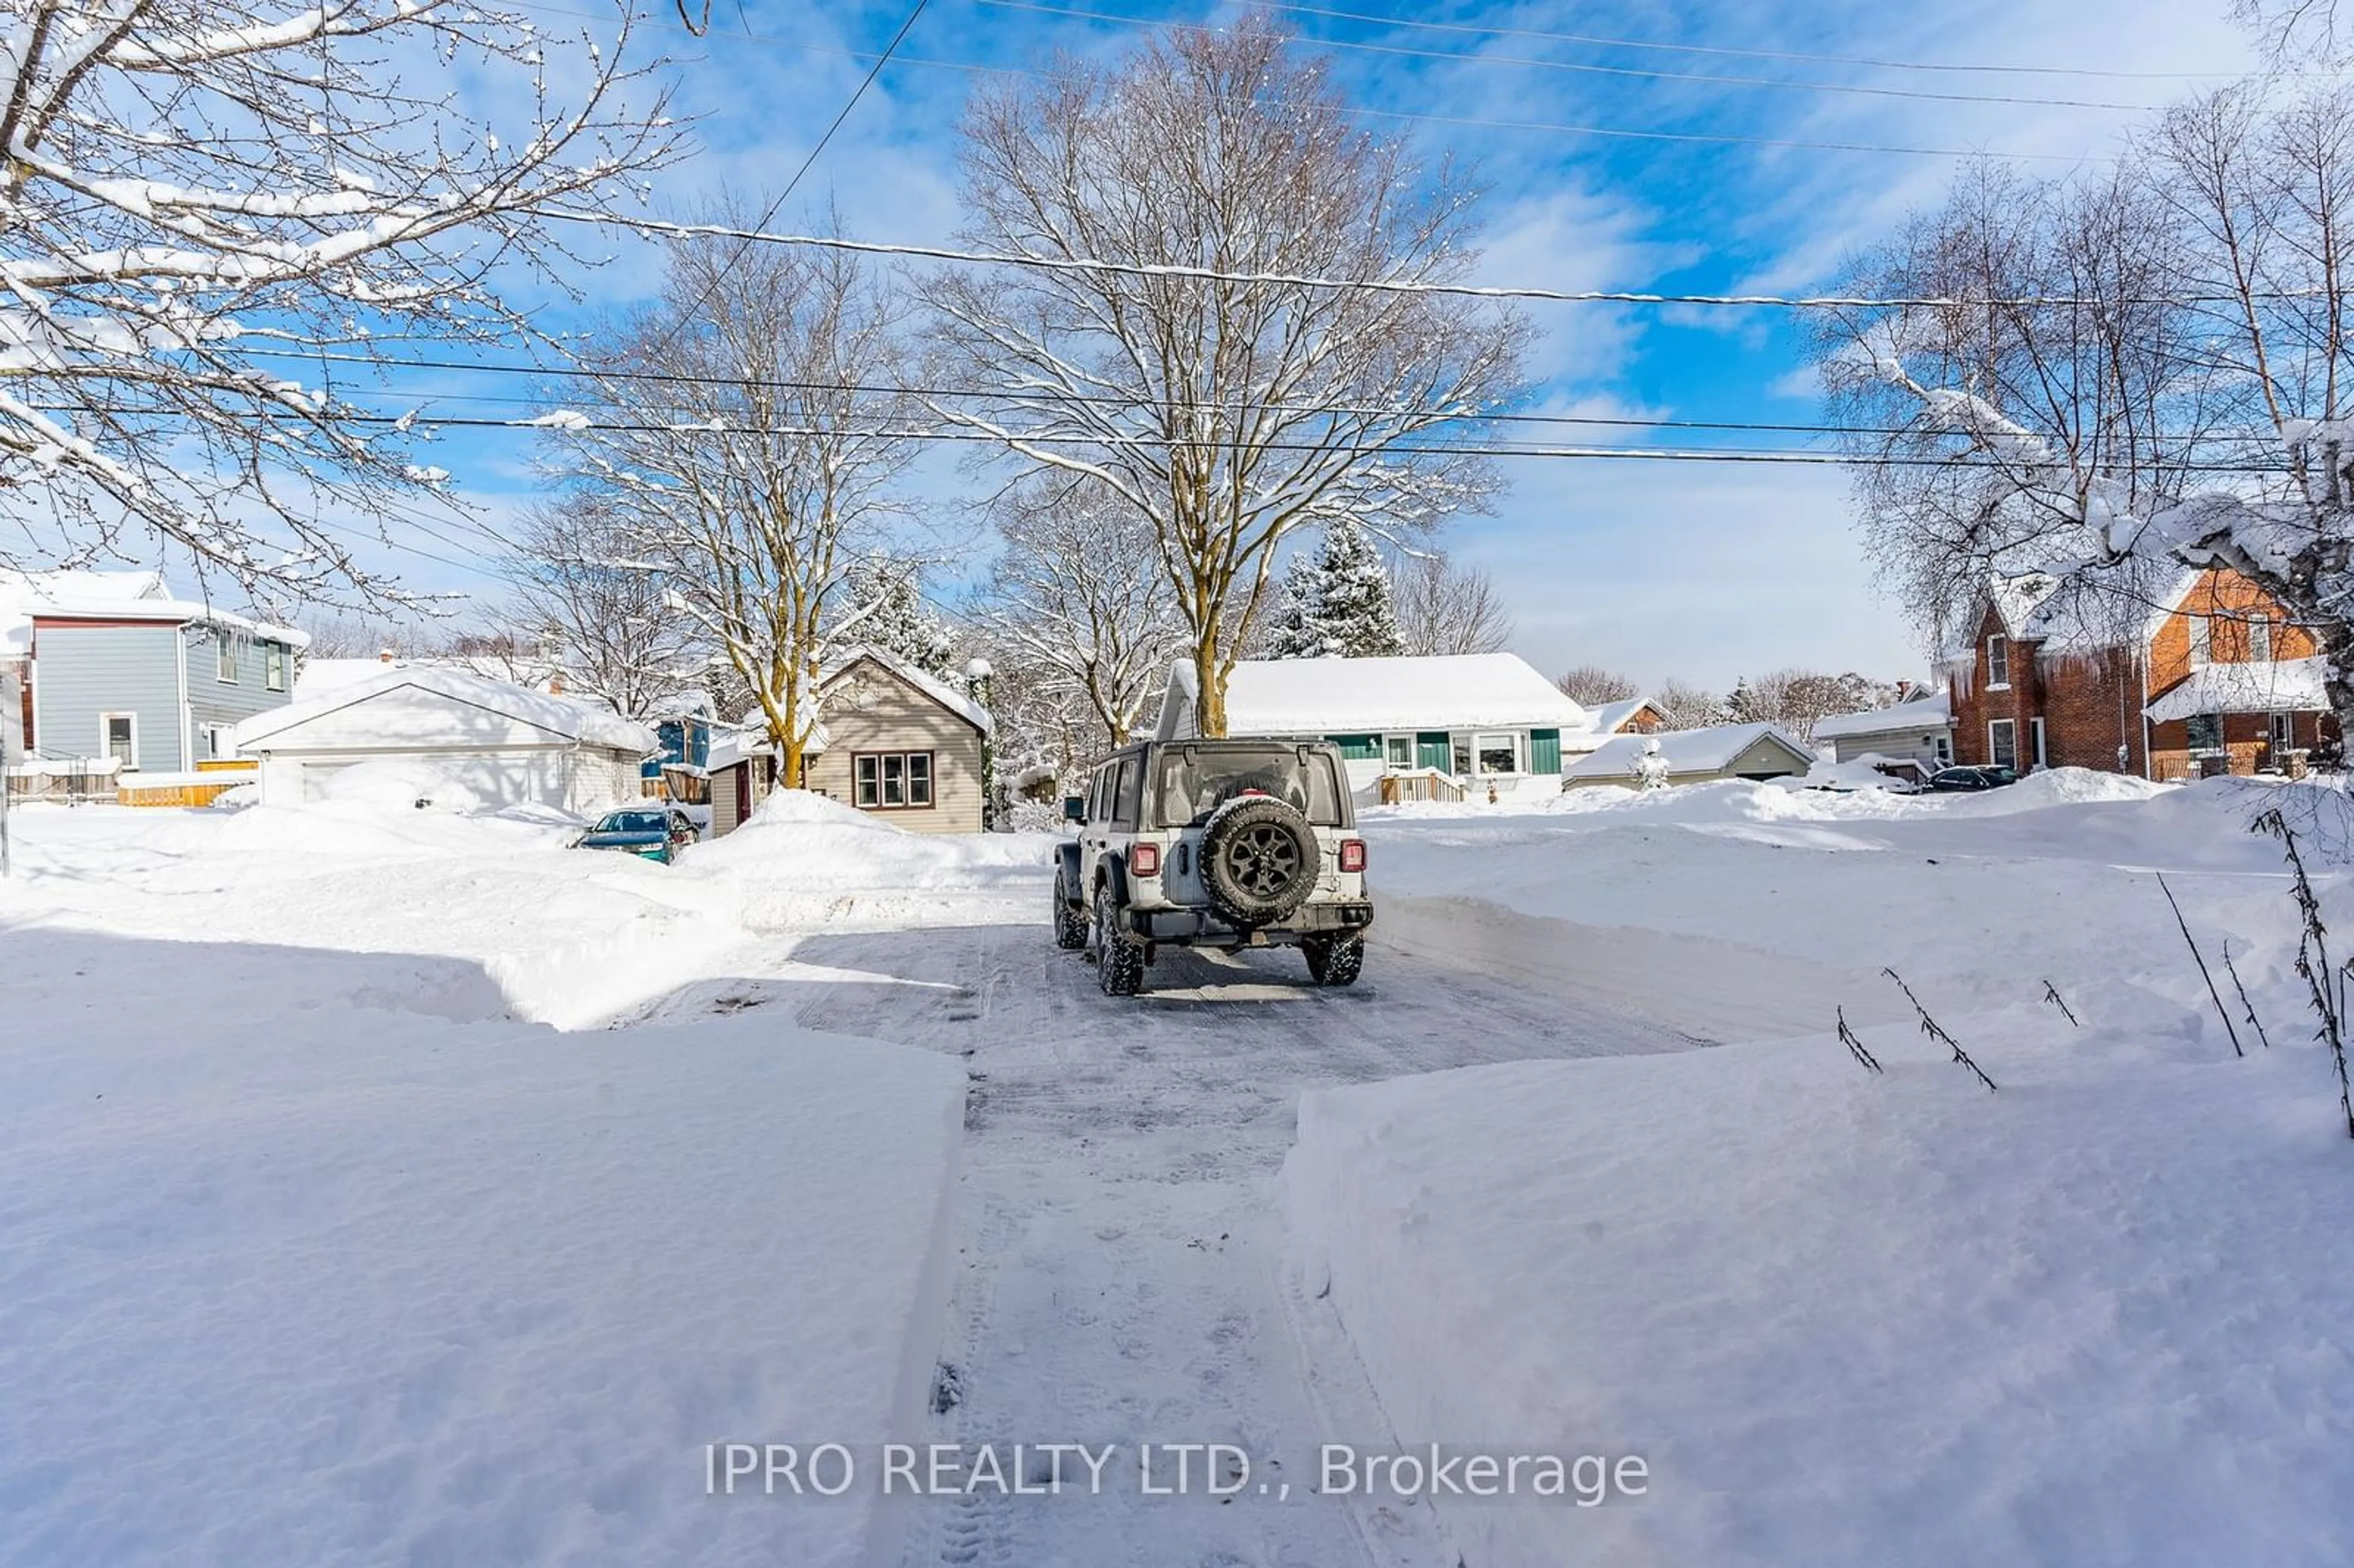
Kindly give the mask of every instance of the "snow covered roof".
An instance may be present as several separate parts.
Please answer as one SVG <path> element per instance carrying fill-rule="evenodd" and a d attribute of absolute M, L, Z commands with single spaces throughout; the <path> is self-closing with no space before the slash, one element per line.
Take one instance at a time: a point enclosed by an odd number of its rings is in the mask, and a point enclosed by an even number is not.
<path fill-rule="evenodd" d="M 1586 708 L 1590 729 L 1605 736 L 1617 733 L 1649 705 L 1649 699 L 1640 696 Z"/>
<path fill-rule="evenodd" d="M 308 702 L 373 678 L 387 671 L 409 667 L 408 660 L 385 661 L 379 658 L 313 659 L 302 661 L 297 672 L 292 698 L 297 703 Z"/>
<path fill-rule="evenodd" d="M 46 572 L 0 572 L 0 642 L 20 649 L 35 618 L 143 621 L 198 622 L 278 641 L 298 649 L 308 645 L 309 637 L 299 630 L 261 621 L 203 602 L 179 599 L 172 594 L 160 572 L 150 570 L 111 571 L 74 570 Z"/>
<path fill-rule="evenodd" d="M 896 656 L 874 648 L 860 646 L 845 650 L 820 680 L 822 689 L 846 675 L 861 660 L 872 660 L 975 726 L 984 736 L 992 732 L 992 719 L 985 708 L 947 682 L 922 670 Z"/>
<path fill-rule="evenodd" d="M 1226 692 L 1227 732 L 1234 736 L 1330 735 L 1532 727 L 1587 730 L 1589 713 L 1521 658 L 1508 653 L 1415 657 L 1327 658 L 1243 662 L 1234 667 Z"/>
<path fill-rule="evenodd" d="M 1953 722 L 1948 694 L 1941 690 L 1934 694 L 1884 708 L 1829 716 L 1817 721 L 1811 733 L 1818 741 L 1879 734 L 1929 730 L 1950 726 Z"/>
<path fill-rule="evenodd" d="M 393 666 L 373 676 L 249 718 L 237 726 L 232 739 L 239 749 L 264 749 L 260 742 L 404 691 L 436 702 L 401 704 L 402 723 L 387 722 L 387 744 L 420 744 L 420 730 L 447 726 L 455 733 L 432 737 L 439 744 L 479 743 L 482 736 L 459 711 L 469 709 L 581 743 L 643 755 L 655 751 L 658 739 L 650 728 L 586 702 L 540 692 L 456 669 L 429 666 Z M 440 722 L 419 713 L 426 708 L 446 715 Z M 364 727 L 366 719 L 348 715 Z"/>
<path fill-rule="evenodd" d="M 2178 607 L 2205 569 L 2169 561 L 2135 561 L 2068 580 L 2039 571 L 1990 580 L 1988 596 L 2007 635 L 2022 641 L 2037 641 L 2052 652 L 2083 652 L 2148 641 L 2166 616 Z M 1967 641 L 1947 658 L 1969 656 L 1973 651 Z M 1965 638 L 1975 635 L 1975 624 L 1965 630 Z"/>
<path fill-rule="evenodd" d="M 1638 761 L 1651 744 L 1656 743 L 1670 777 L 1722 771 L 1763 738 L 1787 751 L 1797 770 L 1804 771 L 1815 763 L 1812 752 L 1769 723 L 1748 723 L 1651 735 L 1615 736 L 1590 755 L 1564 768 L 1564 778 L 1593 779 L 1630 779 L 1637 776 Z"/>
<path fill-rule="evenodd" d="M 2145 710 L 2148 718 L 2158 723 L 2200 715 L 2325 710 L 2329 706 L 2325 687 L 2325 660 L 2317 657 L 2294 661 L 2210 663 L 2153 699 Z"/>

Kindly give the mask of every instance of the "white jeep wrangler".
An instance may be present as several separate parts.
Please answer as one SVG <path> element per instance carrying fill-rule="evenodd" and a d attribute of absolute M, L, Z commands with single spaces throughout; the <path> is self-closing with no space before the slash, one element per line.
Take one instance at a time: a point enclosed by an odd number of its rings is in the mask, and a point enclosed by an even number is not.
<path fill-rule="evenodd" d="M 1157 739 L 1128 746 L 1097 765 L 1088 794 L 1065 800 L 1065 818 L 1076 825 L 1077 837 L 1058 846 L 1053 922 L 1059 948 L 1089 950 L 1107 995 L 1135 995 L 1161 945 L 1242 948 L 1297 945 L 1316 983 L 1338 988 L 1356 980 L 1373 908 L 1365 882 L 1366 844 L 1354 834 L 1345 769 L 1337 747 L 1324 740 Z"/>

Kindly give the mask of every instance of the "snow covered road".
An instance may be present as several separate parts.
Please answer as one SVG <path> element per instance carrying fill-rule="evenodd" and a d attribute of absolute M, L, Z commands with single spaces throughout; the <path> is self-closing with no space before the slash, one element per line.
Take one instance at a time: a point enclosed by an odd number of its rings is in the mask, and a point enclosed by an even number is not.
<path fill-rule="evenodd" d="M 1164 954 L 1142 999 L 1105 999 L 1080 957 L 1055 950 L 1043 922 L 809 937 L 753 973 L 690 986 L 657 1010 L 673 1020 L 761 1005 L 791 1010 L 803 1024 L 927 1046 L 964 1057 L 969 1072 L 962 1275 L 943 1352 L 959 1402 L 938 1416 L 938 1442 L 1119 1445 L 1100 1496 L 927 1498 L 913 1530 L 907 1567 L 1091 1568 L 1143 1562 L 1180 1568 L 1451 1568 L 1419 1508 L 1370 1514 L 1312 1493 L 1316 1444 L 1327 1436 L 1383 1446 L 1389 1437 L 1314 1302 L 1285 1301 L 1272 1181 L 1290 1146 L 1301 1091 L 1477 1063 L 1690 1049 L 1696 1042 L 1657 1025 L 1428 966 L 1378 946 L 1358 988 L 1336 993 L 1309 989 L 1296 955 Z M 1134 1452 L 1143 1443 L 1232 1443 L 1251 1457 L 1251 1483 L 1235 1498 L 1141 1496 Z"/>

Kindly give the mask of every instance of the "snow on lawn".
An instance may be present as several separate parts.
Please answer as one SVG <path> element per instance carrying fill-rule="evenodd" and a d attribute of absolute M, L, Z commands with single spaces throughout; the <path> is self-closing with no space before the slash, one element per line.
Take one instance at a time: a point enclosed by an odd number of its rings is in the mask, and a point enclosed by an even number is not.
<path fill-rule="evenodd" d="M 1284 1187 L 1306 1297 L 1327 1294 L 1401 1442 L 1494 1453 L 1639 1454 L 1650 1467 L 1647 1494 L 1600 1505 L 1437 1498 L 1437 1514 L 1469 1568 L 1656 1564 L 2264 1563 L 2272 1568 L 2354 1561 L 2354 1496 L 2339 1482 L 2354 1436 L 2354 1160 L 2326 1054 L 2310 1041 L 2280 846 L 2244 829 L 2264 804 L 2343 824 L 2344 800 L 2329 791 L 2222 783 L 2159 791 L 2060 775 L 1971 800 L 1799 796 L 1734 785 L 1520 816 L 1389 818 L 1373 827 L 1374 863 L 1392 909 L 1483 910 L 1572 978 L 1589 940 L 1665 954 L 1653 981 L 1677 985 L 1676 954 L 1748 955 L 1747 981 L 1770 991 L 1777 964 L 1798 977 L 1774 1029 L 1712 1051 L 1473 1068 L 1307 1096 Z M 2273 1041 L 2237 1059 L 2151 873 L 2163 869 L 2216 969 L 2226 936 Z M 2000 1087 L 1990 1094 L 1921 1033 L 1880 965 L 1893 962 Z M 1887 1070 L 1866 1072 L 1830 1033 L 1840 1004 Z M 2343 927 L 2354 884 L 2329 870 L 2321 895 Z M 2083 1027 L 2041 999 L 2053 979 Z"/>
<path fill-rule="evenodd" d="M 725 856 L 667 867 L 568 847 L 574 825 L 342 802 L 232 812 L 29 808 L 12 814 L 17 873 L 0 891 L 0 1563 L 48 1565 L 779 1563 L 829 1568 L 896 1562 L 895 1515 L 864 1483 L 836 1500 L 705 1497 L 704 1445 L 725 1441 L 853 1444 L 872 1475 L 876 1443 L 918 1436 L 948 1292 L 965 1073 L 941 1054 L 811 1033 L 767 1009 L 649 1029 L 585 1030 L 623 1004 L 728 969 L 747 943 L 790 944 L 752 926 Z M 990 874 L 942 845 L 927 895 L 945 919 Z M 844 882 L 843 870 L 737 853 L 733 864 L 779 881 Z"/>

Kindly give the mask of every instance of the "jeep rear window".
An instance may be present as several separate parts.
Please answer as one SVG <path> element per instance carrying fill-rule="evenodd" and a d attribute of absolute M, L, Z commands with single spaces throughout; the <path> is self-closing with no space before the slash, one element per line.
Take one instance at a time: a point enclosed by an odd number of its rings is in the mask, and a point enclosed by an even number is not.
<path fill-rule="evenodd" d="M 1165 826 L 1198 826 L 1226 801 L 1252 791 L 1280 800 L 1300 810 L 1313 826 L 1343 826 L 1340 784 L 1330 757 L 1312 751 L 1304 756 L 1289 747 L 1204 749 L 1179 746 L 1163 752 L 1160 761 L 1157 818 Z"/>

